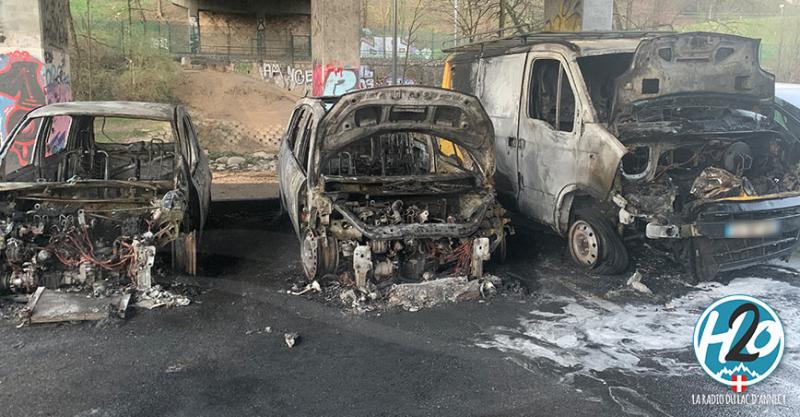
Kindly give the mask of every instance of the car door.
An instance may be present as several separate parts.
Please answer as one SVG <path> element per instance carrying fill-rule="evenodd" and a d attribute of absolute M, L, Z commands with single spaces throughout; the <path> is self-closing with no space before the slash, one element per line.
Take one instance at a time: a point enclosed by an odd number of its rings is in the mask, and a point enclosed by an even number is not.
<path fill-rule="evenodd" d="M 556 226 L 554 213 L 557 197 L 566 186 L 575 182 L 576 175 L 578 142 L 581 130 L 580 104 L 575 95 L 576 88 L 565 59 L 559 52 L 532 52 L 528 55 L 525 76 L 525 86 L 519 112 L 519 128 L 516 144 L 518 183 L 519 190 L 518 207 L 523 214 L 547 225 Z"/>
<path fill-rule="evenodd" d="M 207 218 L 211 197 L 211 185 L 212 179 L 207 157 L 200 147 L 198 137 L 189 113 L 184 111 L 183 120 L 184 128 L 186 131 L 186 148 L 189 154 L 190 168 L 192 181 L 197 191 L 201 214 L 201 225 L 204 225 Z"/>
<path fill-rule="evenodd" d="M 43 134 L 42 123 L 43 118 L 38 118 L 34 119 L 26 118 L 12 130 L 7 140 L 3 144 L 0 166 L 0 177 L 7 182 L 35 182 L 39 178 L 38 169 L 36 165 L 36 151 L 40 138 Z"/>
<path fill-rule="evenodd" d="M 279 152 L 278 168 L 279 174 L 279 184 L 283 208 L 288 212 L 293 226 L 297 235 L 300 236 L 299 209 L 305 196 L 300 194 L 307 180 L 306 170 L 308 166 L 303 167 L 300 159 L 296 156 L 295 151 L 304 133 L 310 125 L 313 113 L 309 105 L 303 104 L 295 109 L 283 138 Z"/>
<path fill-rule="evenodd" d="M 479 97 L 494 126 L 495 138 L 494 146 L 496 162 L 495 182 L 499 200 L 506 207 L 510 209 L 516 209 L 519 190 L 517 159 L 517 151 L 520 102 L 522 95 L 527 52 L 509 55 L 504 55 L 482 59 L 482 63 L 477 82 L 475 95 Z"/>

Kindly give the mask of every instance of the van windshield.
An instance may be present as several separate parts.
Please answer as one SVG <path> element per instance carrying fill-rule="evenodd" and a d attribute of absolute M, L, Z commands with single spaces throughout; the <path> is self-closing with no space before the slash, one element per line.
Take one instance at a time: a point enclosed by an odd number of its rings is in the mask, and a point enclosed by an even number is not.
<path fill-rule="evenodd" d="M 629 69 L 634 54 L 630 53 L 615 53 L 595 56 L 581 57 L 577 59 L 580 69 L 593 104 L 597 112 L 599 121 L 604 123 L 608 122 L 614 97 L 614 82 L 616 78 Z"/>

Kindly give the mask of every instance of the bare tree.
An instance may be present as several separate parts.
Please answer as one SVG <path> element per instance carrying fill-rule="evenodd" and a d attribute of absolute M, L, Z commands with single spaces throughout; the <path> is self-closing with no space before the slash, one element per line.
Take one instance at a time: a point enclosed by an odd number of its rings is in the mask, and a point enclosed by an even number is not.
<path fill-rule="evenodd" d="M 503 6 L 504 15 L 509 17 L 515 30 L 513 32 L 503 31 L 503 35 L 509 35 L 515 32 L 531 31 L 539 29 L 544 25 L 544 0 L 504 0 L 499 3 Z"/>
<path fill-rule="evenodd" d="M 417 0 L 417 1 L 406 32 L 406 50 L 403 69 L 402 79 L 405 80 L 408 66 L 409 56 L 412 44 L 416 42 L 416 33 L 419 28 L 423 10 L 423 0 Z"/>
<path fill-rule="evenodd" d="M 467 38 L 470 42 L 474 40 L 476 34 L 480 33 L 484 29 L 490 30 L 494 28 L 493 21 L 498 17 L 499 5 L 499 1 L 479 0 L 448 0 L 450 7 L 449 11 L 456 11 L 456 24 L 460 33 L 460 38 Z"/>

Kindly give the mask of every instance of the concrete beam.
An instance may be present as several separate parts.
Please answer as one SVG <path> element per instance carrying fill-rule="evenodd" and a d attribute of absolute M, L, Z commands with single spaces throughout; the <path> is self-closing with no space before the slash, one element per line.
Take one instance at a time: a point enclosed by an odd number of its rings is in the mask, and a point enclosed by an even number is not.
<path fill-rule="evenodd" d="M 302 14 L 307 15 L 311 13 L 311 0 L 202 0 L 172 0 L 172 3 L 180 7 L 185 8 L 195 7 L 202 11 L 217 13 L 239 14 L 274 15 L 283 15 Z"/>

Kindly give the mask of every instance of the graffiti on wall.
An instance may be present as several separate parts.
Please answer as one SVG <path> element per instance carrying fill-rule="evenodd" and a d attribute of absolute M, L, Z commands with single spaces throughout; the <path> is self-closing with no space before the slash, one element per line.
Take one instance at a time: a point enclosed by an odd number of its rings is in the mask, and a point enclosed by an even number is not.
<path fill-rule="evenodd" d="M 260 69 L 262 79 L 273 82 L 278 85 L 288 90 L 293 90 L 299 88 L 305 88 L 312 83 L 314 73 L 310 70 L 305 70 L 300 68 L 296 68 L 288 65 L 284 66 L 276 63 L 264 63 Z"/>
<path fill-rule="evenodd" d="M 409 77 L 398 76 L 397 80 L 395 85 L 416 85 L 417 81 L 413 78 Z M 376 86 L 385 86 L 392 85 L 391 80 L 391 75 L 386 75 L 376 82 Z"/>
<path fill-rule="evenodd" d="M 0 55 L 0 143 L 5 141 L 13 128 L 19 123 L 30 110 L 48 103 L 67 101 L 72 99 L 67 57 L 61 52 L 50 52 L 45 54 L 45 62 L 25 51 L 16 51 Z M 10 151 L 17 157 L 20 167 L 30 162 L 32 148 L 38 128 L 38 124 L 30 124 L 21 131 Z M 68 121 L 63 121 L 52 127 L 51 142 L 65 141 L 68 127 Z"/>
<path fill-rule="evenodd" d="M 72 101 L 72 96 L 71 81 L 69 73 L 68 60 L 68 54 L 59 51 L 54 50 L 45 52 L 44 76 L 46 101 L 48 103 L 54 103 Z M 51 126 L 51 133 L 48 138 L 47 147 L 49 153 L 63 149 L 66 145 L 67 136 L 70 125 L 70 118 L 63 117 L 53 118 L 53 126 Z"/>
<path fill-rule="evenodd" d="M 565 32 L 581 31 L 582 13 L 583 4 L 582 0 L 561 0 L 555 12 L 545 20 L 544 31 Z"/>
<path fill-rule="evenodd" d="M 354 90 L 376 87 L 374 72 L 368 65 L 362 65 L 357 68 L 346 67 L 336 63 L 322 65 L 316 65 L 312 75 L 312 95 L 317 96 L 338 96 Z"/>
<path fill-rule="evenodd" d="M 46 103 L 43 78 L 43 63 L 25 51 L 16 51 L 0 55 L 0 139 L 4 142 L 13 128 L 31 110 Z M 11 150 L 17 157 L 21 166 L 30 161 L 30 154 L 38 126 L 29 125 L 20 135 Z"/>

